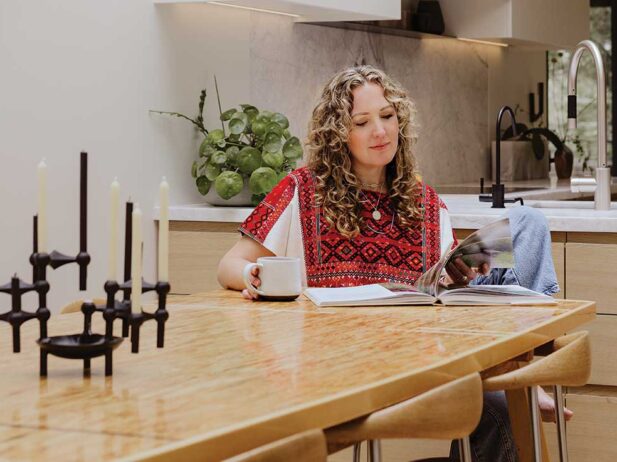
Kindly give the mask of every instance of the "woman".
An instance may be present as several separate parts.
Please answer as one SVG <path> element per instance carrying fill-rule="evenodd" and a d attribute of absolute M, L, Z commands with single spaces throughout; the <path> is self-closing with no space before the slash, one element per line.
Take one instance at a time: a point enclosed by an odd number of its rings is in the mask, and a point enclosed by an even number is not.
<path fill-rule="evenodd" d="M 403 88 L 381 71 L 371 66 L 360 66 L 344 70 L 334 75 L 324 89 L 309 126 L 307 166 L 293 171 L 276 186 L 240 227 L 242 238 L 221 260 L 218 274 L 219 282 L 226 288 L 241 290 L 246 298 L 255 298 L 244 287 L 242 272 L 245 265 L 263 256 L 297 256 L 302 262 L 304 286 L 352 286 L 377 282 L 395 282 L 411 284 L 456 243 L 446 208 L 433 189 L 420 181 L 412 148 L 416 138 L 414 122 L 415 108 Z M 459 260 L 447 268 L 447 279 L 457 283 L 517 283 L 544 293 L 556 293 L 558 289 L 550 252 L 550 234 L 542 215 L 525 207 L 509 208 L 515 259 L 526 264 L 515 269 L 501 270 L 482 268 L 482 276 Z M 476 456 L 493 462 L 517 460 L 503 393 L 485 395 L 485 410 L 480 424 L 470 439 Z M 553 415 L 552 400 L 541 392 L 542 409 L 549 415 Z M 260 285 L 256 268 L 253 273 L 254 285 Z"/>

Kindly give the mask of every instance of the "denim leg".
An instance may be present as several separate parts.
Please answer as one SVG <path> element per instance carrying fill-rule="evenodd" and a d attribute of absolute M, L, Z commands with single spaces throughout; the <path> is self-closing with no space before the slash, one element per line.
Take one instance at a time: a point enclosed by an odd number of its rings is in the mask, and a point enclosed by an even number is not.
<path fill-rule="evenodd" d="M 556 293 L 560 290 L 554 268 L 551 250 L 551 241 L 550 232 L 547 221 L 543 214 L 537 210 L 526 206 L 507 208 L 506 215 L 509 219 L 513 242 L 513 249 L 515 264 L 514 268 L 506 269 L 493 268 L 487 276 L 480 275 L 473 281 L 471 285 L 480 285 L 484 284 L 499 285 L 511 284 L 523 286 L 532 290 L 549 295 Z"/>
<path fill-rule="evenodd" d="M 484 392 L 484 403 L 483 410 L 479 424 L 470 436 L 470 442 L 473 462 L 518 462 L 518 455 L 514 441 L 504 392 L 499 391 L 495 392 Z M 458 462 L 460 460 L 457 441 L 452 441 L 449 460 Z"/>
<path fill-rule="evenodd" d="M 552 260 L 550 231 L 546 219 L 542 213 L 530 207 L 521 206 L 506 209 L 506 215 L 509 219 L 513 242 L 513 249 L 515 264 L 514 268 L 505 269 L 493 268 L 488 275 L 478 277 L 470 284 L 501 285 L 519 285 L 549 295 L 560 291 Z M 483 410 L 480 423 L 471 435 L 470 439 L 473 462 L 517 462 L 518 456 L 512 434 L 504 392 L 485 392 Z M 458 461 L 458 445 L 454 442 L 451 448 L 450 460 Z"/>

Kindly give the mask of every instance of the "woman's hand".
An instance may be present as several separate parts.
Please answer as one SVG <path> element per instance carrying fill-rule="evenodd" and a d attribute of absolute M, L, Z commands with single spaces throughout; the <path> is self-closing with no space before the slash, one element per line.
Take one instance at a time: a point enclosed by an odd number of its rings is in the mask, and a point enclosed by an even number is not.
<path fill-rule="evenodd" d="M 490 268 L 487 262 L 482 263 L 477 269 L 471 268 L 465 263 L 461 257 L 457 257 L 451 262 L 446 265 L 447 278 L 443 283 L 447 286 L 451 284 L 454 285 L 463 286 L 467 285 L 480 274 L 488 274 Z"/>
<path fill-rule="evenodd" d="M 261 283 L 261 282 L 258 276 L 259 274 L 259 269 L 258 267 L 254 267 L 251 272 L 251 276 L 252 276 L 251 282 L 255 287 L 259 287 Z M 248 289 L 243 289 L 242 292 L 243 297 L 249 300 L 257 300 L 259 297 L 259 295 L 249 291 Z"/>

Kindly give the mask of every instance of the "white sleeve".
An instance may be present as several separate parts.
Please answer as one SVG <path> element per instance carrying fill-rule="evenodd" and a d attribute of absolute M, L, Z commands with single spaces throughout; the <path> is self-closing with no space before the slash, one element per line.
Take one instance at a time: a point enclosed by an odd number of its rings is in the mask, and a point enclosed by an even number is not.
<path fill-rule="evenodd" d="M 272 252 L 277 256 L 298 257 L 301 262 L 301 266 L 303 287 L 307 287 L 307 282 L 302 235 L 302 229 L 299 208 L 299 196 L 298 189 L 296 188 L 292 199 L 268 234 L 265 238 L 262 245 Z"/>
<path fill-rule="evenodd" d="M 440 237 L 441 257 L 450 250 L 454 242 L 453 230 L 448 212 L 445 208 L 440 208 Z"/>

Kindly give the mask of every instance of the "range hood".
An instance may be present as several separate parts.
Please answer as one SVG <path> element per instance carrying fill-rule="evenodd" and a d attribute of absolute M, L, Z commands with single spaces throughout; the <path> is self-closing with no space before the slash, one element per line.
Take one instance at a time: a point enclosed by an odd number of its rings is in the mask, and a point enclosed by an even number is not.
<path fill-rule="evenodd" d="M 382 0 L 378 1 L 372 0 L 154 0 L 154 3 L 162 4 L 177 3 L 206 3 L 251 9 L 294 16 L 298 22 L 355 21 L 380 20 L 399 20 L 401 16 L 401 0 Z"/>

